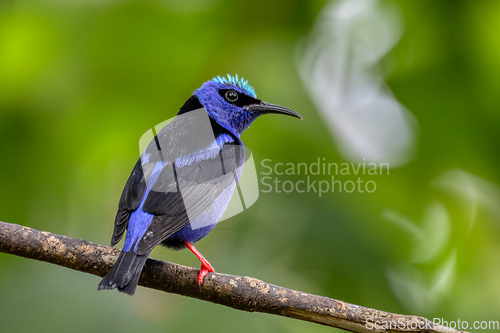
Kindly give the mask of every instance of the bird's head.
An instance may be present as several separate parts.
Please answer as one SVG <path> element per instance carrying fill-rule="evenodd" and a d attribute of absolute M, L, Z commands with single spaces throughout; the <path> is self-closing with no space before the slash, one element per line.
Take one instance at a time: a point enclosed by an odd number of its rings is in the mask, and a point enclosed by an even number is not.
<path fill-rule="evenodd" d="M 254 120 L 261 115 L 270 113 L 288 115 L 302 119 L 300 115 L 294 111 L 284 107 L 267 103 L 258 99 L 253 88 L 243 78 L 239 79 L 237 75 L 233 77 L 228 74 L 227 77 L 217 77 L 204 83 L 194 94 L 198 99 L 201 104 L 207 111 L 210 117 L 218 123 L 239 137 L 244 130 L 247 129 Z"/>

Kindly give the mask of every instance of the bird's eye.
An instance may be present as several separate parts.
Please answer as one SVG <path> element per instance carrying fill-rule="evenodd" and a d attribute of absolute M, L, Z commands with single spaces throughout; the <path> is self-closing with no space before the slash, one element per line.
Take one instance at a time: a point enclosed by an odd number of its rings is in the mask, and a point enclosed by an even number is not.
<path fill-rule="evenodd" d="M 225 98 L 227 101 L 232 103 L 233 102 L 237 101 L 238 97 L 239 97 L 237 92 L 234 90 L 230 90 L 225 93 Z"/>

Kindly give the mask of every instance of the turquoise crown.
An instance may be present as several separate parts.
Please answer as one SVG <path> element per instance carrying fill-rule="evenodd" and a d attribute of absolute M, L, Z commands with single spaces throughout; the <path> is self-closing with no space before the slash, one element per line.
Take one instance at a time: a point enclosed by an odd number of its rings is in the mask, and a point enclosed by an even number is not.
<path fill-rule="evenodd" d="M 218 83 L 223 84 L 227 84 L 237 86 L 242 89 L 246 91 L 249 95 L 255 98 L 257 97 L 253 87 L 248 84 L 248 81 L 244 80 L 243 78 L 239 79 L 237 74 L 234 76 L 229 75 L 231 74 L 227 74 L 227 78 L 225 77 L 218 76 L 213 78 L 212 80 Z"/>

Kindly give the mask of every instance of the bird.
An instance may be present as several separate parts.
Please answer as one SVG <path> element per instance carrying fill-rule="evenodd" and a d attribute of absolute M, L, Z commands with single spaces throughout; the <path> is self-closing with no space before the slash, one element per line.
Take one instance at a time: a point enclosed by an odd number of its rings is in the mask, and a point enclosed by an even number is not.
<path fill-rule="evenodd" d="M 131 295 L 135 293 L 141 272 L 152 249 L 160 244 L 175 250 L 189 249 L 202 263 L 197 279 L 200 286 L 209 272 L 215 272 L 214 268 L 193 245 L 209 234 L 222 217 L 240 178 L 246 154 L 240 135 L 260 116 L 266 114 L 280 114 L 303 119 L 298 113 L 286 107 L 268 103 L 258 99 L 254 89 L 245 79 L 227 74 L 227 76 L 218 76 L 202 84 L 182 106 L 173 120 L 156 133 L 138 159 L 125 185 L 119 201 L 111 243 L 113 247 L 126 235 L 122 251 L 114 265 L 98 284 L 98 290 L 113 289 Z"/>

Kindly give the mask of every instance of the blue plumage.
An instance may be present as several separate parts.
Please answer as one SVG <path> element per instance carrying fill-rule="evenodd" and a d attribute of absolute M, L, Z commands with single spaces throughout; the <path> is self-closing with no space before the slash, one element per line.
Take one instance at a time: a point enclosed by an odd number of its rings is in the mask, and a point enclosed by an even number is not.
<path fill-rule="evenodd" d="M 218 76 L 212 79 L 214 81 L 221 84 L 236 86 L 246 91 L 247 94 L 255 98 L 257 98 L 256 94 L 253 87 L 248 84 L 248 81 L 244 80 L 243 78 L 239 79 L 237 73 L 234 77 L 229 74 L 227 74 L 227 78 L 225 77 Z"/>
<path fill-rule="evenodd" d="M 129 220 L 129 226 L 125 240 L 123 251 L 130 251 L 133 246 L 136 253 L 137 251 L 138 240 L 143 237 L 151 223 L 154 216 L 153 214 L 148 213 L 143 210 L 145 201 L 151 189 L 152 188 L 148 187 L 145 192 L 139 206 L 136 210 L 131 213 Z M 165 163 L 161 161 L 156 163 L 149 179 L 150 184 L 156 182 L 161 171 L 165 165 Z"/>
<path fill-rule="evenodd" d="M 283 114 L 301 118 L 296 112 L 280 106 L 269 104 L 257 99 L 254 89 L 244 79 L 228 75 L 227 77 L 217 77 L 204 83 L 186 102 L 175 119 L 162 129 L 150 143 L 137 162 L 125 186 L 120 199 L 111 245 L 116 245 L 126 232 L 125 242 L 122 253 L 113 267 L 100 283 L 98 289 L 115 289 L 130 294 L 134 293 L 146 258 L 154 247 L 161 244 L 174 249 L 189 248 L 200 260 L 202 264 L 198 278 L 200 285 L 206 273 L 214 271 L 211 264 L 191 245 L 204 237 L 213 229 L 224 213 L 240 176 L 245 158 L 243 145 L 239 137 L 259 115 L 270 113 Z"/>

